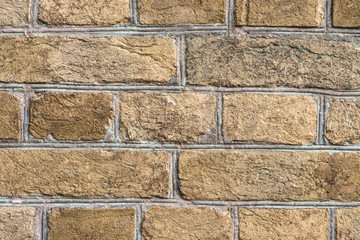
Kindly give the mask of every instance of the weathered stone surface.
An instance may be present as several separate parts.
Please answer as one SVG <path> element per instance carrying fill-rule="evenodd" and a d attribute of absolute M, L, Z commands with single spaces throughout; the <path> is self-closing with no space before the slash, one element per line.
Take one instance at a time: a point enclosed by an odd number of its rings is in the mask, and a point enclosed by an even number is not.
<path fill-rule="evenodd" d="M 134 141 L 157 141 L 161 142 L 165 141 L 178 142 L 196 142 L 200 136 L 210 133 L 216 126 L 215 116 L 216 106 L 216 99 L 215 95 L 209 94 L 187 93 L 179 94 L 167 93 L 169 94 L 153 93 L 124 93 L 121 97 L 121 130 L 123 138 Z"/>
<path fill-rule="evenodd" d="M 152 153 L 139 151 L 113 151 L 91 150 L 1 150 L 0 155 L 0 196 L 26 196 L 31 194 L 56 195 L 60 195 L 78 197 L 112 196 L 117 197 L 141 197 L 145 198 L 158 197 L 166 197 L 169 185 L 168 159 L 169 157 L 167 153 L 161 152 Z"/>
<path fill-rule="evenodd" d="M 185 208 L 185 207 L 178 208 L 168 207 L 150 207 L 145 215 L 142 228 L 142 234 L 144 239 L 154 240 L 161 239 L 176 240 L 180 239 L 195 240 L 222 239 L 233 239 L 233 228 L 231 216 L 229 212 L 215 210 L 214 208 L 198 207 Z"/>
<path fill-rule="evenodd" d="M 30 0 L 1 0 L 0 5 L 0 26 L 9 25 L 20 25 L 29 24 L 30 22 Z"/>
<path fill-rule="evenodd" d="M 240 240 L 268 239 L 277 240 L 281 240 L 285 239 L 290 240 L 304 240 L 308 239 L 327 240 L 329 239 L 329 225 L 327 209 L 293 209 L 289 210 L 279 209 L 239 209 L 239 232 Z"/>
<path fill-rule="evenodd" d="M 262 26 L 283 26 L 306 27 L 318 27 L 322 22 L 324 15 L 324 0 L 269 0 L 265 1 L 261 0 L 236 0 L 236 24 L 239 25 Z"/>
<path fill-rule="evenodd" d="M 338 27 L 360 27 L 360 2 L 357 0 L 333 0 L 333 26 Z"/>
<path fill-rule="evenodd" d="M 190 84 L 199 85 L 208 85 L 232 87 L 282 87 L 336 89 L 360 89 L 360 49 L 356 42 L 348 42 L 317 40 L 295 40 L 232 38 L 208 37 L 204 38 L 195 37 L 188 39 L 187 55 L 187 79 Z"/>
<path fill-rule="evenodd" d="M 35 213 L 35 208 L 27 207 L 0 207 L 0 239 L 3 240 L 28 239 L 34 237 L 35 233 L 34 221 Z"/>
<path fill-rule="evenodd" d="M 232 140 L 258 142 L 278 143 L 289 144 L 310 144 L 316 140 L 317 132 L 317 102 L 313 96 L 285 95 L 246 94 L 233 94 L 224 96 L 223 111 L 223 124 L 225 131 L 225 137 Z"/>
<path fill-rule="evenodd" d="M 36 138 L 45 139 L 49 135 L 58 140 L 98 140 L 103 139 L 106 132 L 109 127 L 112 120 L 112 94 L 96 93 L 84 93 L 80 94 L 76 93 L 67 94 L 51 93 L 45 93 L 34 96 L 31 101 L 30 114 L 30 133 Z"/>
<path fill-rule="evenodd" d="M 174 0 L 170 1 L 156 0 L 139 0 L 138 3 L 139 16 L 141 24 L 208 24 L 225 23 L 225 9 L 226 7 L 225 0 L 209 0 L 205 1 L 197 0 Z"/>
<path fill-rule="evenodd" d="M 355 240 L 360 239 L 360 209 L 358 208 L 341 208 L 336 210 L 336 229 L 337 239 L 342 240 Z"/>
<path fill-rule="evenodd" d="M 44 36 L 27 37 L 23 36 L 2 36 L 0 39 L 0 58 L 5 60 L 0 62 L 0 82 L 38 83 L 55 82 L 71 82 L 90 83 L 97 82 L 106 83 L 125 82 L 129 83 L 136 82 L 168 82 L 176 73 L 176 51 L 173 39 L 165 38 L 135 37 L 112 37 L 108 38 L 84 37 Z"/>
<path fill-rule="evenodd" d="M 21 137 L 21 131 L 20 110 L 20 100 L 15 97 L 5 92 L 0 92 L 0 139 L 19 140 Z"/>
<path fill-rule="evenodd" d="M 87 239 L 106 239 L 127 240 L 134 239 L 135 225 L 135 209 L 96 209 L 98 210 L 90 209 L 54 209 L 49 216 L 49 222 L 48 224 L 50 229 L 48 233 L 48 239 L 51 240 Z"/>
<path fill-rule="evenodd" d="M 128 22 L 130 14 L 130 0 L 84 0 L 80 1 L 78 0 L 74 1 L 70 0 L 40 0 L 39 11 L 39 20 L 51 25 L 61 25 L 65 24 L 72 25 L 113 25 Z"/>
<path fill-rule="evenodd" d="M 179 169 L 180 189 L 185 199 L 219 200 L 263 200 L 286 201 L 328 201 L 332 200 L 345 201 L 358 201 L 360 196 L 360 154 L 347 153 L 307 152 L 255 151 L 189 151 L 180 154 L 179 163 Z"/>

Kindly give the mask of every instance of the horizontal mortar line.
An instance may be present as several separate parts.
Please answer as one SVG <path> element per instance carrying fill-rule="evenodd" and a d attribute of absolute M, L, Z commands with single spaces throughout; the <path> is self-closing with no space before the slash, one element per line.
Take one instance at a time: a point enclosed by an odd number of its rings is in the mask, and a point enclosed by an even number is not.
<path fill-rule="evenodd" d="M 242 29 L 247 32 L 287 32 L 292 33 L 296 32 L 301 33 L 325 33 L 326 31 L 327 30 L 323 27 L 313 28 L 289 27 L 271 27 L 251 26 L 243 26 L 241 27 L 235 27 L 241 29 Z"/>

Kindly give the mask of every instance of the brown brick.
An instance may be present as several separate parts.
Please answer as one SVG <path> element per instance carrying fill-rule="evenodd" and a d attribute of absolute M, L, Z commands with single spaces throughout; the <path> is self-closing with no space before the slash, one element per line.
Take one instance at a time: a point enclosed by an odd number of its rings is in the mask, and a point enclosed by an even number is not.
<path fill-rule="evenodd" d="M 0 59 L 6 59 L 0 62 L 0 78 L 2 82 L 35 83 L 69 82 L 90 83 L 98 82 L 101 83 L 118 83 L 123 82 L 128 83 L 137 82 L 160 83 L 167 82 L 176 74 L 176 52 L 173 39 L 165 38 L 135 37 L 112 37 L 108 38 L 84 37 L 44 36 L 29 37 L 21 36 L 2 36 L 0 39 Z"/>
<path fill-rule="evenodd" d="M 293 209 L 289 210 L 277 209 L 239 209 L 239 232 L 240 240 L 268 239 L 279 240 L 285 239 L 292 240 L 298 239 L 306 240 L 304 239 L 329 240 L 329 225 L 327 209 Z"/>
<path fill-rule="evenodd" d="M 288 0 L 236 0 L 236 25 L 263 26 L 283 26 L 306 27 L 319 27 L 324 17 L 324 0 L 304 0 L 300 1 Z"/>
<path fill-rule="evenodd" d="M 128 22 L 130 14 L 130 0 L 84 0 L 80 1 L 64 0 L 40 0 L 39 11 L 39 20 L 40 20 L 50 25 L 61 25 L 65 24 L 72 25 L 113 25 Z"/>
<path fill-rule="evenodd" d="M 258 39 L 222 37 L 196 37 L 187 39 L 187 79 L 190 85 L 208 85 L 232 87 L 282 87 L 336 89 L 343 90 L 360 88 L 360 51 L 356 42 L 327 41 L 310 39 L 304 40 Z"/>
<path fill-rule="evenodd" d="M 225 131 L 225 137 L 232 140 L 258 142 L 280 143 L 287 144 L 309 144 L 315 141 L 317 133 L 317 104 L 315 98 L 311 96 L 287 95 L 242 94 L 232 94 L 224 96 L 223 111 L 223 123 Z"/>
<path fill-rule="evenodd" d="M 196 142 L 201 136 L 209 133 L 216 128 L 215 116 L 216 108 L 216 99 L 215 95 L 209 94 L 188 93 L 180 94 L 142 93 L 124 93 L 121 97 L 121 129 L 123 138 L 135 141 L 151 141 L 192 142 Z"/>
<path fill-rule="evenodd" d="M 326 152 L 302 152 L 260 151 L 189 151 L 180 154 L 179 163 L 179 169 L 180 189 L 185 199 L 220 200 L 254 200 L 293 201 L 328 201 L 332 200 L 345 201 L 357 201 L 360 196 L 360 155 L 351 153 L 338 153 L 330 154 Z"/>
<path fill-rule="evenodd" d="M 147 198 L 156 197 L 166 197 L 168 192 L 169 183 L 168 160 L 169 157 L 167 153 L 161 152 L 152 153 L 139 151 L 114 151 L 92 150 L 0 150 L 0 167 L 0 196 L 26 196 L 31 194 L 58 195 L 77 197 L 111 196 L 124 198 L 137 197 Z"/>
<path fill-rule="evenodd" d="M 30 0 L 1 0 L 0 5 L 0 26 L 9 25 L 20 25 L 29 24 L 30 22 Z"/>
<path fill-rule="evenodd" d="M 209 0 L 205 1 L 195 0 L 174 0 L 170 1 L 156 0 L 139 0 L 138 3 L 139 15 L 141 24 L 208 24 L 225 23 L 225 0 Z"/>
<path fill-rule="evenodd" d="M 357 0 L 333 0 L 333 26 L 338 27 L 360 27 L 360 2 Z"/>
<path fill-rule="evenodd" d="M 74 93 L 69 94 L 47 93 L 45 94 L 38 94 L 32 98 L 30 110 L 30 133 L 36 138 L 45 139 L 49 135 L 58 140 L 98 140 L 103 139 L 106 132 L 109 127 L 112 120 L 112 94 L 96 93 L 84 93 L 80 94 Z"/>
<path fill-rule="evenodd" d="M 90 209 L 54 209 L 49 216 L 49 227 L 48 240 L 89 239 L 108 239 L 127 240 L 134 239 L 135 225 L 135 209 L 96 209 L 98 210 Z"/>
<path fill-rule="evenodd" d="M 0 239 L 3 240 L 27 239 L 34 237 L 35 233 L 34 221 L 35 213 L 35 208 L 25 207 L 0 207 Z"/>
<path fill-rule="evenodd" d="M 360 239 L 360 209 L 358 208 L 342 208 L 336 210 L 336 229 L 337 239 L 340 240 L 355 240 Z"/>
<path fill-rule="evenodd" d="M 142 234 L 144 239 L 154 240 L 163 239 L 173 240 L 182 239 L 194 239 L 201 240 L 216 239 L 229 240 L 233 239 L 233 228 L 231 216 L 230 212 L 218 211 L 213 208 L 201 207 L 195 207 L 187 208 L 183 207 L 179 208 L 167 207 L 150 207 L 145 215 L 142 228 Z"/>
<path fill-rule="evenodd" d="M 5 92 L 0 92 L 0 139 L 19 140 L 21 137 L 21 131 L 20 110 L 20 100 L 15 97 Z"/>

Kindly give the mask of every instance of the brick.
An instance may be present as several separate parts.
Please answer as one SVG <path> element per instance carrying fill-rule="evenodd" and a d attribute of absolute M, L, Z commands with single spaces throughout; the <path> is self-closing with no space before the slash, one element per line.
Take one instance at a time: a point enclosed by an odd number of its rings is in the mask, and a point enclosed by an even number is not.
<path fill-rule="evenodd" d="M 129 198 L 133 197 L 137 198 L 166 197 L 168 192 L 169 185 L 168 154 L 163 152 L 152 153 L 139 151 L 115 151 L 93 150 L 0 150 L 0 184 L 0 196 L 27 196 L 31 194 L 39 194 L 51 196 L 60 195 L 71 197 L 85 197 L 108 196 L 123 198 Z"/>
<path fill-rule="evenodd" d="M 0 5 L 0 26 L 13 25 L 19 25 L 30 24 L 30 0 L 1 0 Z"/>
<path fill-rule="evenodd" d="M 311 27 L 319 27 L 324 17 L 324 0 L 304 0 L 300 1 L 288 0 L 269 0 L 265 1 L 261 0 L 236 0 L 236 25 L 262 26 L 266 26 Z"/>
<path fill-rule="evenodd" d="M 216 99 L 215 95 L 209 94 L 188 93 L 180 94 L 174 94 L 170 93 L 166 94 L 156 93 L 124 93 L 121 97 L 121 108 L 120 112 L 121 126 L 120 126 L 123 138 L 132 141 L 144 141 L 175 142 L 196 142 L 202 136 L 209 133 L 216 128 L 215 114 L 216 110 Z"/>
<path fill-rule="evenodd" d="M 58 140 L 98 140 L 103 139 L 112 120 L 112 94 L 96 93 L 84 93 L 80 94 L 74 93 L 69 94 L 47 93 L 40 93 L 33 97 L 31 101 L 30 112 L 30 132 L 35 138 L 46 139 L 49 135 Z"/>
<path fill-rule="evenodd" d="M 225 0 L 209 0 L 205 1 L 195 0 L 197 1 L 189 0 L 175 0 L 171 1 L 155 0 L 139 0 L 138 3 L 139 18 L 141 24 L 203 24 L 210 24 L 225 23 Z"/>
<path fill-rule="evenodd" d="M 357 0 L 333 0 L 333 26 L 338 27 L 360 27 L 360 2 Z"/>
<path fill-rule="evenodd" d="M 196 240 L 219 239 L 233 239 L 233 228 L 231 216 L 229 212 L 215 210 L 214 208 L 206 207 L 193 207 L 189 208 L 183 207 L 178 208 L 170 207 L 150 207 L 146 213 L 143 221 L 142 230 L 143 239 L 148 240 L 167 239 L 171 240 L 182 239 Z"/>
<path fill-rule="evenodd" d="M 98 209 L 97 210 L 91 209 L 54 209 L 49 216 L 49 226 L 48 239 L 51 240 L 85 239 L 114 239 L 125 240 L 134 239 L 135 225 L 135 209 Z"/>
<path fill-rule="evenodd" d="M 5 92 L 0 92 L 0 139 L 16 140 L 20 140 L 21 136 L 21 130 L 20 109 L 20 100 L 13 96 Z"/>
<path fill-rule="evenodd" d="M 27 207 L 0 207 L 0 239 L 4 240 L 25 239 L 33 239 L 35 232 L 34 222 L 35 212 L 35 208 Z"/>
<path fill-rule="evenodd" d="M 356 208 L 341 208 L 336 210 L 336 231 L 337 239 L 342 240 L 356 240 L 360 238 L 360 217 L 359 219 L 360 213 L 360 209 Z"/>
<path fill-rule="evenodd" d="M 30 37 L 20 36 L 2 36 L 0 39 L 0 59 L 6 59 L 0 63 L 0 78 L 2 82 L 23 83 L 51 83 L 66 82 L 89 83 L 132 83 L 136 82 L 149 83 L 167 83 L 176 73 L 176 51 L 173 39 L 165 38 L 135 37 L 111 37 L 107 38 L 87 37 L 41 36 Z"/>
<path fill-rule="evenodd" d="M 284 95 L 245 94 L 232 94 L 224 96 L 223 109 L 223 124 L 225 132 L 225 138 L 240 141 L 277 143 L 290 144 L 309 144 L 315 141 L 317 134 L 317 104 L 314 96 Z"/>
<path fill-rule="evenodd" d="M 72 25 L 113 25 L 128 22 L 130 14 L 130 0 L 84 0 L 80 1 L 62 0 L 40 0 L 39 11 L 39 20 L 50 25 L 61 25 L 65 24 Z"/>
<path fill-rule="evenodd" d="M 246 201 L 250 200 L 259 201 L 265 200 L 282 201 L 355 201 L 359 200 L 360 184 L 360 154 L 349 153 L 303 152 L 264 151 L 190 151 L 181 153 L 179 159 L 179 170 L 180 188 L 183 198 L 188 199 L 215 200 L 235 200 Z"/>
<path fill-rule="evenodd" d="M 239 230 L 240 240 L 267 239 L 279 240 L 286 239 L 290 240 L 301 239 L 306 239 L 329 240 L 329 225 L 327 209 L 293 209 L 289 210 L 279 209 L 239 209 Z"/>
<path fill-rule="evenodd" d="M 187 40 L 186 62 L 188 83 L 194 85 L 207 85 L 231 87 L 276 87 L 309 88 L 348 90 L 360 88 L 360 50 L 356 42 L 328 41 L 317 39 L 298 40 L 250 38 L 222 37 L 194 37 Z"/>

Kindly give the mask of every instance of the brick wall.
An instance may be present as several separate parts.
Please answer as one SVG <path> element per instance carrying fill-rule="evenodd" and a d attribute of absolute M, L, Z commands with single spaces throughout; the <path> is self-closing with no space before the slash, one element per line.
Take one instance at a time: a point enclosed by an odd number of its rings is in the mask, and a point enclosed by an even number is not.
<path fill-rule="evenodd" d="M 100 239 L 230 239 L 234 240 L 267 239 L 360 239 L 360 37 L 360 0 L 206 0 L 1 0 L 0 8 L 0 239 L 8 240 L 29 239 L 37 240 Z"/>

